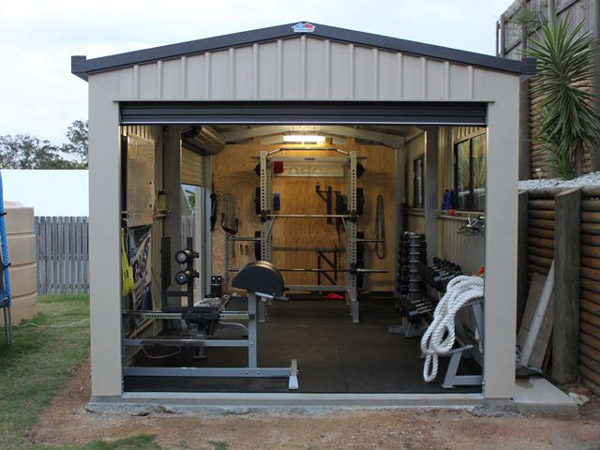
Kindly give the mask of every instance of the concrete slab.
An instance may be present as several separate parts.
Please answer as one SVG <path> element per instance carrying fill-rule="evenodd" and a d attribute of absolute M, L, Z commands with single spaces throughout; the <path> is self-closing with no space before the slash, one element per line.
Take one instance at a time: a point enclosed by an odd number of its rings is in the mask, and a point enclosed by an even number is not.
<path fill-rule="evenodd" d="M 524 379 L 517 379 L 516 384 L 514 402 L 519 412 L 523 414 L 566 417 L 572 417 L 578 415 L 578 406 L 574 400 L 543 377 L 531 377 Z"/>
<path fill-rule="evenodd" d="M 115 397 L 92 397 L 86 409 L 91 412 L 109 414 L 150 413 L 159 412 L 164 409 L 181 414 L 242 414 L 255 413 L 273 415 L 297 414 L 306 415 L 333 414 L 359 410 L 394 409 L 457 409 L 470 410 L 474 415 L 495 416 L 519 414 L 566 417 L 572 417 L 578 415 L 578 406 L 571 398 L 543 378 L 536 377 L 528 379 L 518 380 L 514 399 L 486 399 L 480 394 L 372 394 L 240 393 L 208 392 L 204 393 L 166 392 L 131 392 Z"/>
<path fill-rule="evenodd" d="M 178 414 L 200 414 L 204 415 L 217 414 L 246 414 L 251 413 L 273 415 L 327 415 L 362 410 L 413 409 L 453 409 L 472 410 L 485 404 L 482 394 L 313 394 L 291 393 L 266 394 L 246 393 L 135 393 L 131 392 L 116 397 L 92 397 L 86 408 L 89 412 L 104 414 L 124 414 L 151 413 L 165 409 Z"/>

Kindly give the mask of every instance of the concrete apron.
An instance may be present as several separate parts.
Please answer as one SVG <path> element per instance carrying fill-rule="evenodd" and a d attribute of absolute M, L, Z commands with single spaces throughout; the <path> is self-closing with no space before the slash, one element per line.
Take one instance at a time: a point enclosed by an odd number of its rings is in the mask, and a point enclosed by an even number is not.
<path fill-rule="evenodd" d="M 126 393 L 121 396 L 109 397 L 92 397 L 86 409 L 90 412 L 105 414 L 147 414 L 168 412 L 182 414 L 221 415 L 225 414 L 308 415 L 322 415 L 365 410 L 416 409 L 460 409 L 483 415 L 521 414 L 566 417 L 572 417 L 578 414 L 578 407 L 574 400 L 543 378 L 537 377 L 524 380 L 518 380 L 514 399 L 502 400 L 485 399 L 482 394 L 305 394 L 217 393 Z"/>

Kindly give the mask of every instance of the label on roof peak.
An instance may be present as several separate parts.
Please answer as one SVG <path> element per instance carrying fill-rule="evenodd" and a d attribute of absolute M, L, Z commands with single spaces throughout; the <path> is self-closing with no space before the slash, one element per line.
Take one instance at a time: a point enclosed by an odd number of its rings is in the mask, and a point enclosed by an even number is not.
<path fill-rule="evenodd" d="M 292 28 L 294 32 L 303 33 L 309 33 L 314 32 L 315 28 L 316 28 L 315 25 L 308 23 L 304 22 L 300 22 L 292 26 Z"/>

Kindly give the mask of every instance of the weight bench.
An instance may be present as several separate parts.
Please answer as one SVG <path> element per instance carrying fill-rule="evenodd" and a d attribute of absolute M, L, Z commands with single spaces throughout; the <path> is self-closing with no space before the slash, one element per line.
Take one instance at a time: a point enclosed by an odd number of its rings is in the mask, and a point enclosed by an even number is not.
<path fill-rule="evenodd" d="M 289 367 L 258 367 L 258 314 L 257 305 L 260 299 L 287 301 L 283 296 L 284 284 L 282 275 L 271 263 L 264 261 L 256 261 L 248 264 L 239 271 L 232 280 L 232 286 L 236 288 L 246 290 L 248 294 L 248 304 L 247 311 L 220 311 L 213 308 L 188 308 L 180 312 L 162 311 L 128 312 L 124 314 L 146 318 L 169 319 L 181 319 L 193 325 L 197 333 L 179 338 L 170 338 L 156 337 L 148 339 L 124 339 L 124 346 L 141 346 L 148 345 L 159 346 L 198 347 L 199 354 L 204 355 L 204 347 L 248 347 L 248 358 L 246 367 L 147 367 L 131 366 L 124 368 L 124 375 L 132 376 L 217 377 L 267 378 L 288 377 L 288 389 L 295 390 L 299 388 L 297 375 L 298 371 L 296 358 L 292 360 Z M 247 327 L 239 324 L 240 328 L 248 333 L 240 339 L 218 339 L 211 336 L 218 327 L 220 321 L 247 321 Z M 178 291 L 179 295 L 186 296 L 193 306 L 193 277 L 184 279 L 181 284 L 188 284 L 188 291 Z M 188 260 L 188 273 L 195 273 Z M 195 251 L 189 254 L 196 255 Z"/>

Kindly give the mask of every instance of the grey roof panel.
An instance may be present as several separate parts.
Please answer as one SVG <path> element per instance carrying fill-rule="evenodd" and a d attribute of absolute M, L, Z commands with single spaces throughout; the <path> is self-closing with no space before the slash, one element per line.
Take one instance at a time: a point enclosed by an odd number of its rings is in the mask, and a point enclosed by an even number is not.
<path fill-rule="evenodd" d="M 476 66 L 509 73 L 530 75 L 536 73 L 536 60 L 532 58 L 525 58 L 521 61 L 510 60 L 493 56 L 401 39 L 313 23 L 314 31 L 307 33 L 297 33 L 293 28 L 297 22 L 283 25 L 190 41 L 91 59 L 87 60 L 85 56 L 72 56 L 72 73 L 87 81 L 88 73 L 99 72 L 134 65 L 223 49 L 294 37 L 303 34 L 318 38 L 393 51 L 435 59 Z"/>

